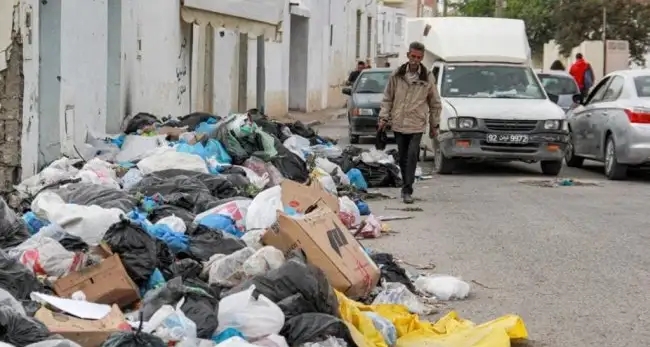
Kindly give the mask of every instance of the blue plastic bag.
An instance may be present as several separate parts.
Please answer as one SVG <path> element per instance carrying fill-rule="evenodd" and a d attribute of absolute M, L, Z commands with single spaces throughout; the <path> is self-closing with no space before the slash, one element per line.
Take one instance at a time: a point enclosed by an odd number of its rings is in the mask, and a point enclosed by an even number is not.
<path fill-rule="evenodd" d="M 374 312 L 364 311 L 363 313 L 368 317 L 372 319 L 373 324 L 377 330 L 379 330 L 388 346 L 395 346 L 397 338 L 397 333 L 396 328 L 393 323 L 389 320 L 385 318 Z"/>
<path fill-rule="evenodd" d="M 219 163 L 226 164 L 232 164 L 232 159 L 227 152 L 225 148 L 218 140 L 214 139 L 209 139 L 205 147 L 206 152 L 208 157 L 214 157 Z"/>
<path fill-rule="evenodd" d="M 195 129 L 195 133 L 198 134 L 212 134 L 217 128 L 217 124 L 212 122 L 201 122 Z"/>
<path fill-rule="evenodd" d="M 176 151 L 179 152 L 193 154 L 197 155 L 204 159 L 208 158 L 209 157 L 208 153 L 206 149 L 201 143 L 197 143 L 193 145 L 192 145 L 185 143 L 181 143 L 176 147 Z"/>
<path fill-rule="evenodd" d="M 354 168 L 349 170 L 346 174 L 349 179 L 351 184 L 360 190 L 365 191 L 368 189 L 368 185 L 361 172 L 359 169 Z"/>
<path fill-rule="evenodd" d="M 29 233 L 32 235 L 36 234 L 41 228 L 51 223 L 48 222 L 50 221 L 43 220 L 38 218 L 34 213 L 30 211 L 23 215 L 22 218 L 26 225 L 27 225 Z"/>
<path fill-rule="evenodd" d="M 359 211 L 361 216 L 366 216 L 371 214 L 371 212 L 368 205 L 365 201 L 361 200 L 356 200 L 355 203 Z"/>
<path fill-rule="evenodd" d="M 211 214 L 204 217 L 198 221 L 198 224 L 205 226 L 211 229 L 215 229 L 223 231 L 240 238 L 245 234 L 238 230 L 233 219 L 227 216 L 219 214 Z"/>

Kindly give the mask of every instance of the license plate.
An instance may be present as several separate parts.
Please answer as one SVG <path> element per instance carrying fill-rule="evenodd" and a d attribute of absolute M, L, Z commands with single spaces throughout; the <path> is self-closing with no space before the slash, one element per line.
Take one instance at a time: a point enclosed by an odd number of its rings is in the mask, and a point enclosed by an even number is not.
<path fill-rule="evenodd" d="M 524 144 L 528 143 L 529 139 L 529 135 L 515 134 L 487 134 L 486 141 L 490 143 L 501 143 L 520 144 Z"/>

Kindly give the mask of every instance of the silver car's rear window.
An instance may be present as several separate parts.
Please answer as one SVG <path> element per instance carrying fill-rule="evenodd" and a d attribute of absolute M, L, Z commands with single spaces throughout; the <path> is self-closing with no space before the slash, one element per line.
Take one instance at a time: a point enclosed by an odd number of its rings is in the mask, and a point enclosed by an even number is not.
<path fill-rule="evenodd" d="M 565 76 L 549 74 L 538 74 L 539 79 L 547 92 L 548 93 L 556 95 L 571 95 L 579 93 L 577 86 L 573 78 L 569 76 Z"/>
<path fill-rule="evenodd" d="M 637 92 L 638 97 L 650 97 L 650 76 L 639 76 L 634 78 L 635 87 Z"/>

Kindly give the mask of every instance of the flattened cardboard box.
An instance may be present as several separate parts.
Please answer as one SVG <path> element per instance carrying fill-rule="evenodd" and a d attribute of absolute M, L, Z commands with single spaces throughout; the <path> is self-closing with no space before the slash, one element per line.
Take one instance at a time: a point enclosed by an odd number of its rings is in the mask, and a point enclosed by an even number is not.
<path fill-rule="evenodd" d="M 301 184 L 291 180 L 283 180 L 281 184 L 282 195 L 281 199 L 284 206 L 290 207 L 301 213 L 304 213 L 306 209 L 313 205 L 320 200 L 333 211 L 338 214 L 339 210 L 339 202 L 337 197 L 327 192 L 318 181 L 313 181 L 308 185 Z"/>
<path fill-rule="evenodd" d="M 67 275 L 54 282 L 53 287 L 56 294 L 61 297 L 68 298 L 76 291 L 82 291 L 85 295 L 87 301 L 100 304 L 105 304 L 109 305 L 116 304 L 121 307 L 125 307 L 140 299 L 138 288 L 128 275 L 118 254 L 113 254 L 107 245 L 101 244 L 95 252 L 104 258 L 101 263 Z"/>
<path fill-rule="evenodd" d="M 62 313 L 58 313 L 50 310 L 44 307 L 39 309 L 33 317 L 45 324 L 52 333 L 61 335 L 65 338 L 75 342 L 84 347 L 100 347 L 105 340 L 113 333 L 125 330 L 130 330 L 130 326 L 126 322 L 122 313 L 116 305 L 113 305 L 111 310 L 107 316 L 99 320 L 88 320 L 82 319 Z"/>
<path fill-rule="evenodd" d="M 322 269 L 333 287 L 352 298 L 359 298 L 368 294 L 376 285 L 380 276 L 380 270 L 358 242 L 341 222 L 337 215 L 320 200 L 314 210 L 303 217 L 294 218 L 282 212 L 278 212 L 278 222 L 263 235 L 262 242 L 266 245 L 270 245 L 282 250 L 286 254 L 297 248 L 302 249 L 307 258 L 308 262 Z"/>

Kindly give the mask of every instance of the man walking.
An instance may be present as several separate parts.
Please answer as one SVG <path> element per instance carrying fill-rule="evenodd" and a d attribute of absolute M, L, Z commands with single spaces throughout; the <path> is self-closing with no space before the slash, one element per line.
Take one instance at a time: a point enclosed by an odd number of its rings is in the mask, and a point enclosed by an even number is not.
<path fill-rule="evenodd" d="M 430 137 L 434 138 L 437 134 L 438 125 L 442 106 L 433 74 L 421 63 L 424 55 L 425 47 L 421 42 L 414 42 L 409 45 L 409 50 L 407 54 L 408 62 L 398 67 L 389 79 L 383 97 L 379 119 L 379 132 L 389 125 L 394 132 L 398 148 L 399 162 L 403 181 L 402 196 L 404 203 L 413 204 L 413 186 L 420 148 L 420 142 L 428 120 Z"/>
<path fill-rule="evenodd" d="M 576 82 L 578 84 L 583 100 L 587 97 L 588 93 L 594 82 L 594 75 L 593 70 L 590 64 L 586 62 L 582 54 L 578 53 L 575 57 L 576 59 L 575 63 L 571 65 L 569 72 Z"/>
<path fill-rule="evenodd" d="M 357 64 L 357 69 L 351 72 L 348 78 L 347 83 L 349 85 L 353 85 L 356 80 L 361 72 L 362 71 L 366 68 L 366 63 L 363 61 L 359 61 Z"/>

